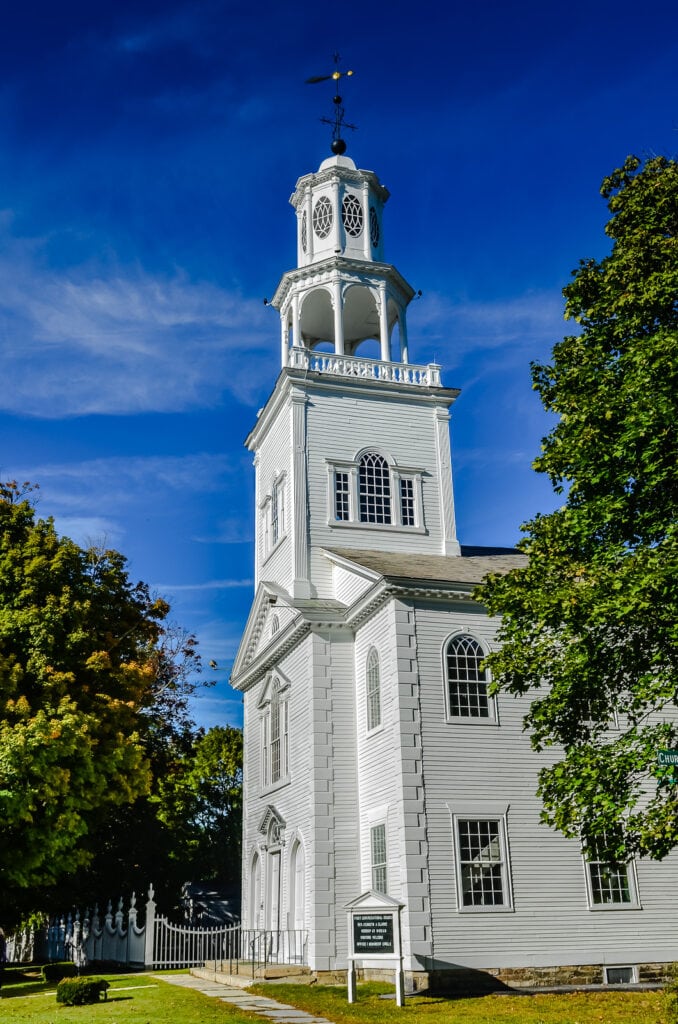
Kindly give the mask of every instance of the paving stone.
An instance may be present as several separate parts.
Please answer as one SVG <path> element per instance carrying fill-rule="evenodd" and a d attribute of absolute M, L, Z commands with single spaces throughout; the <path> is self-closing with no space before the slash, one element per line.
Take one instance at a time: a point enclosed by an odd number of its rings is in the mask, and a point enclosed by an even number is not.
<path fill-rule="evenodd" d="M 325 1018 L 318 1017 L 291 1006 L 266 997 L 252 994 L 240 989 L 215 982 L 211 983 L 190 975 L 178 975 L 176 976 L 163 976 L 162 980 L 178 986 L 195 990 L 208 997 L 213 997 L 236 1006 L 279 1024 L 333 1024 Z"/>

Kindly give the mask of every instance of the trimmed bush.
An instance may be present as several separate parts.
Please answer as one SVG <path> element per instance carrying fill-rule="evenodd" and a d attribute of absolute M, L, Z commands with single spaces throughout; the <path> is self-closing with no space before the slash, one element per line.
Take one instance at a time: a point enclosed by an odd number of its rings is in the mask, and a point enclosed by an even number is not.
<path fill-rule="evenodd" d="M 76 976 L 77 972 L 76 966 L 72 961 L 48 963 L 43 965 L 41 970 L 42 978 L 47 982 L 59 981 L 64 978 L 71 978 Z"/>
<path fill-rule="evenodd" d="M 56 997 L 57 1003 L 73 1006 L 90 1004 L 98 1002 L 102 993 L 105 1001 L 107 991 L 110 986 L 108 982 L 101 978 L 73 978 L 60 981 L 56 990 Z"/>

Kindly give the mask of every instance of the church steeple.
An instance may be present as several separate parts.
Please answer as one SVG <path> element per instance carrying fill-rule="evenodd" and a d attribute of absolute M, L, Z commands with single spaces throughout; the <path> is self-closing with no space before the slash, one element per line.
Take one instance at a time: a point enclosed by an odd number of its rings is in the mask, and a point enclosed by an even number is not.
<path fill-rule="evenodd" d="M 393 266 L 383 261 L 383 238 L 382 215 L 389 193 L 373 172 L 358 169 L 352 159 L 343 155 L 336 155 L 323 161 L 318 171 L 301 177 L 290 200 L 297 214 L 297 268 L 284 274 L 272 300 L 272 305 L 279 310 L 281 321 L 281 366 L 308 366 L 308 354 L 319 348 L 332 351 L 336 357 L 361 357 L 360 349 L 364 342 L 374 339 L 379 344 L 379 362 L 409 364 L 406 310 L 415 292 Z"/>

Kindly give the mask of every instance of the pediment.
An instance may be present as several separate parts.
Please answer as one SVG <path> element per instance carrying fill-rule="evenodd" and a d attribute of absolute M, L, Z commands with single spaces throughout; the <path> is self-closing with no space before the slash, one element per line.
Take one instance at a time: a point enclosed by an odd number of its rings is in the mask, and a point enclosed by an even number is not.
<path fill-rule="evenodd" d="M 236 677 L 247 668 L 265 646 L 273 640 L 275 635 L 270 628 L 273 615 L 277 615 L 281 606 L 287 606 L 287 593 L 272 583 L 262 582 L 258 588 L 245 627 L 232 669 L 232 677 Z"/>
<path fill-rule="evenodd" d="M 345 905 L 344 909 L 354 911 L 373 910 L 371 911 L 388 910 L 392 911 L 403 907 L 404 904 L 386 894 L 373 890 L 369 890 Z"/>

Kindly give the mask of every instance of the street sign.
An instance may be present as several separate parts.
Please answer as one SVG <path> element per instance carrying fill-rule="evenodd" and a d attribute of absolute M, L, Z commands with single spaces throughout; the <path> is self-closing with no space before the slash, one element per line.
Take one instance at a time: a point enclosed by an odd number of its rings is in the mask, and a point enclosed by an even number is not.
<path fill-rule="evenodd" d="M 662 749 L 657 752 L 657 760 L 660 765 L 674 766 L 678 766 L 678 750 L 674 749 Z"/>

